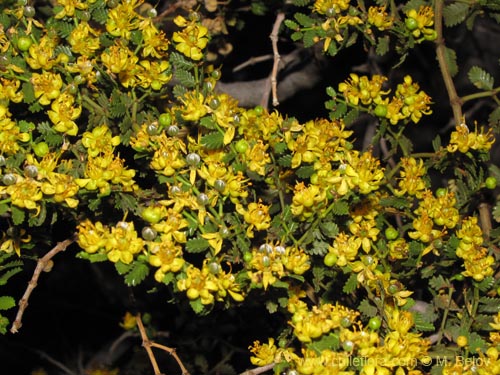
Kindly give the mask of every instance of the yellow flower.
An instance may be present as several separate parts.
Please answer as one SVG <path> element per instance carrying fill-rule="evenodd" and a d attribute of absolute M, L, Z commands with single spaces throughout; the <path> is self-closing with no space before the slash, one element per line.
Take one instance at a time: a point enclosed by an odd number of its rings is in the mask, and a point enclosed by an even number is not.
<path fill-rule="evenodd" d="M 204 103 L 205 99 L 202 93 L 193 91 L 185 94 L 180 100 L 184 105 L 181 109 L 183 119 L 187 121 L 197 121 L 208 113 L 207 107 Z"/>
<path fill-rule="evenodd" d="M 138 14 L 134 11 L 139 5 L 143 3 L 143 0 L 130 0 L 121 2 L 115 7 L 108 11 L 108 17 L 106 23 L 106 29 L 113 37 L 120 37 L 126 40 L 130 39 L 131 31 L 137 29 L 139 25 Z"/>
<path fill-rule="evenodd" d="M 127 87 L 135 83 L 134 77 L 137 63 L 139 59 L 136 55 L 125 46 L 117 44 L 115 44 L 101 54 L 101 61 L 110 73 L 118 74 L 121 83 L 126 87 Z"/>
<path fill-rule="evenodd" d="M 99 32 L 91 27 L 87 22 L 81 22 L 75 27 L 68 38 L 68 41 L 71 46 L 73 52 L 79 54 L 87 56 L 93 55 L 100 47 Z"/>
<path fill-rule="evenodd" d="M 60 9 L 54 16 L 57 20 L 65 17 L 73 17 L 76 9 L 81 10 L 85 10 L 88 8 L 88 4 L 81 2 L 77 0 L 56 0 L 56 5 L 55 10 Z"/>
<path fill-rule="evenodd" d="M 54 124 L 54 129 L 59 132 L 72 136 L 78 135 L 78 127 L 74 120 L 78 119 L 82 111 L 82 106 L 73 106 L 75 98 L 67 92 L 64 92 L 53 101 L 51 105 L 51 110 L 47 111 L 47 113 L 50 119 Z"/>
<path fill-rule="evenodd" d="M 40 183 L 34 179 L 28 178 L 23 178 L 22 176 L 16 175 L 16 181 L 14 184 L 0 187 L 0 193 L 5 193 L 9 195 L 11 199 L 11 203 L 15 206 L 32 210 L 36 210 L 36 216 L 40 212 L 40 208 L 37 203 L 39 201 L 43 199 L 43 194 L 40 188 Z"/>
<path fill-rule="evenodd" d="M 370 220 L 363 220 L 359 222 L 353 222 L 349 225 L 349 229 L 352 234 L 357 238 L 361 239 L 361 246 L 366 253 L 370 252 L 371 247 L 371 243 L 376 241 L 380 230 L 375 227 L 376 224 L 374 219 Z"/>
<path fill-rule="evenodd" d="M 24 96 L 22 91 L 20 89 L 20 80 L 16 79 L 9 79 L 0 77 L 0 100 L 9 100 L 15 103 L 21 102 Z"/>
<path fill-rule="evenodd" d="M 208 42 L 208 29 L 200 24 L 195 23 L 195 21 L 188 22 L 185 18 L 179 15 L 173 20 L 177 25 L 185 28 L 179 32 L 174 32 L 172 39 L 175 44 L 175 48 L 184 55 L 194 60 L 200 60 L 203 56 L 202 50 L 205 48 Z"/>
<path fill-rule="evenodd" d="M 454 152 L 458 151 L 465 154 L 470 149 L 482 152 L 488 152 L 495 141 L 491 128 L 485 132 L 484 127 L 480 127 L 479 131 L 476 124 L 474 132 L 471 132 L 465 123 L 462 123 L 455 128 L 455 131 L 452 132 L 447 150 L 449 152 Z"/>
<path fill-rule="evenodd" d="M 20 230 L 7 231 L 7 233 L 3 233 L 0 242 L 0 251 L 4 252 L 9 253 L 15 252 L 20 257 L 21 243 L 29 243 L 31 240 L 31 235 L 26 235 L 26 230 L 21 228 Z"/>
<path fill-rule="evenodd" d="M 109 229 L 100 222 L 93 223 L 87 219 L 80 223 L 77 228 L 77 234 L 78 232 L 77 241 L 78 245 L 85 251 L 91 254 L 95 253 L 101 250 L 105 247 L 109 233 Z"/>
<path fill-rule="evenodd" d="M 185 263 L 182 252 L 182 247 L 170 238 L 167 236 L 162 235 L 160 238 L 160 242 L 148 242 L 148 246 L 150 254 L 149 257 L 149 264 L 159 269 L 154 273 L 154 277 L 157 282 L 162 283 L 166 273 L 171 272 L 176 273 L 181 270 Z"/>
<path fill-rule="evenodd" d="M 361 101 L 362 104 L 367 105 L 381 100 L 381 95 L 388 93 L 383 91 L 382 90 L 382 86 L 387 79 L 388 78 L 380 75 L 375 75 L 370 79 L 366 76 L 359 77 L 357 74 L 351 73 L 348 81 L 340 83 L 338 87 L 340 92 L 343 93 L 346 98 L 351 104 L 356 105 Z"/>
<path fill-rule="evenodd" d="M 39 103 L 43 105 L 47 105 L 51 103 L 52 100 L 57 98 L 60 95 L 63 82 L 61 77 L 58 73 L 44 72 L 42 74 L 34 73 L 32 74 L 31 83 L 33 84 L 35 97 L 38 98 Z"/>
<path fill-rule="evenodd" d="M 367 21 L 382 31 L 388 29 L 392 27 L 394 21 L 394 17 L 389 15 L 386 11 L 386 6 L 370 6 L 368 10 L 368 16 Z"/>
<path fill-rule="evenodd" d="M 10 118 L 11 114 L 6 107 L 0 104 L 0 152 L 10 155 L 16 154 L 19 150 L 20 146 L 18 142 L 26 142 L 30 140 L 30 134 L 21 132 L 19 126 Z"/>
<path fill-rule="evenodd" d="M 359 248 L 361 247 L 362 239 L 358 237 L 350 236 L 348 234 L 341 232 L 335 239 L 332 246 L 329 247 L 329 252 L 334 254 L 337 256 L 337 260 L 336 264 L 340 267 L 344 267 L 350 262 L 354 261 L 357 256 Z"/>
<path fill-rule="evenodd" d="M 277 351 L 277 348 L 274 343 L 274 338 L 269 338 L 267 344 L 261 344 L 260 341 L 254 341 L 253 346 L 249 347 L 250 352 L 254 354 L 250 359 L 253 365 L 258 366 L 263 366 L 274 362 Z"/>
<path fill-rule="evenodd" d="M 44 194 L 48 195 L 52 195 L 55 202 L 59 203 L 63 202 L 67 204 L 71 208 L 77 207 L 79 200 L 73 197 L 78 193 L 79 187 L 74 181 L 72 176 L 65 174 L 55 173 L 51 173 L 48 177 L 48 181 L 42 182 L 41 189 Z"/>
<path fill-rule="evenodd" d="M 216 278 L 204 264 L 201 270 L 192 265 L 189 265 L 186 270 L 185 278 L 178 279 L 177 284 L 178 291 L 186 291 L 187 299 L 194 300 L 200 299 L 200 302 L 204 305 L 208 305 L 213 303 L 215 299 L 214 294 L 219 288 Z"/>
<path fill-rule="evenodd" d="M 337 14 L 343 11 L 348 9 L 350 0 L 316 0 L 313 6 L 314 11 L 320 14 Z"/>
<path fill-rule="evenodd" d="M 111 228 L 111 232 L 107 238 L 105 245 L 106 253 L 109 260 L 114 263 L 120 261 L 125 264 L 130 264 L 133 260 L 135 255 L 143 250 L 144 242 L 138 235 L 135 230 L 133 222 L 120 221 L 115 227 Z"/>
<path fill-rule="evenodd" d="M 154 83 L 160 83 L 162 86 L 166 84 L 170 81 L 172 76 L 170 72 L 170 65 L 168 61 L 164 60 L 151 62 L 147 60 L 144 60 L 139 62 L 138 68 L 135 74 L 139 86 L 146 88 L 150 87 Z"/>
<path fill-rule="evenodd" d="M 425 176 L 427 171 L 425 167 L 422 159 L 417 160 L 417 159 L 410 157 L 403 157 L 401 160 L 401 164 L 402 168 L 400 172 L 400 176 L 398 184 L 399 189 L 395 191 L 396 196 L 401 196 L 407 194 L 412 196 L 421 197 L 423 193 L 423 191 L 426 187 L 426 183 L 422 177 Z"/>
<path fill-rule="evenodd" d="M 140 23 L 138 28 L 142 31 L 143 42 L 142 55 L 144 57 L 153 56 L 151 57 L 158 58 L 165 57 L 171 40 L 168 39 L 163 31 L 157 29 L 153 22 L 151 18 L 144 18 Z"/>
<path fill-rule="evenodd" d="M 123 320 L 121 324 L 120 322 L 120 326 L 124 328 L 126 330 L 130 330 L 136 327 L 137 321 L 136 322 L 136 317 L 131 313 L 127 311 L 123 318 Z"/>
<path fill-rule="evenodd" d="M 57 57 L 55 57 L 55 48 L 58 44 L 57 40 L 49 37 L 48 35 L 43 35 L 38 44 L 35 43 L 31 45 L 28 51 L 29 56 L 25 58 L 26 61 L 32 69 L 36 70 L 41 69 L 47 72 L 49 71 L 59 62 Z"/>
<path fill-rule="evenodd" d="M 291 211 L 294 216 L 298 216 L 301 220 L 305 220 L 310 217 L 316 213 L 318 209 L 321 209 L 322 203 L 326 202 L 326 191 L 321 189 L 315 185 L 310 185 L 306 187 L 304 183 L 300 182 L 295 185 L 293 198 L 292 199 Z"/>
<path fill-rule="evenodd" d="M 113 150 L 114 147 L 120 144 L 120 136 L 112 136 L 111 131 L 107 125 L 101 125 L 96 127 L 90 132 L 87 131 L 82 134 L 82 143 L 85 148 L 87 148 L 87 152 L 89 156 L 94 157 L 101 153 L 105 153 L 110 150 Z"/>
<path fill-rule="evenodd" d="M 265 144 L 260 138 L 254 145 L 250 147 L 246 150 L 245 155 L 247 161 L 247 165 L 248 169 L 262 176 L 266 175 L 266 166 L 271 163 L 271 159 L 267 151 L 269 144 Z"/>
<path fill-rule="evenodd" d="M 243 216 L 246 223 L 249 224 L 246 231 L 249 238 L 254 238 L 254 229 L 258 231 L 267 229 L 270 227 L 271 219 L 269 212 L 269 206 L 264 205 L 259 199 L 258 203 L 253 202 L 248 204 L 247 210 L 240 204 L 236 204 L 236 210 L 239 214 Z"/>
<path fill-rule="evenodd" d="M 413 19 L 417 21 L 417 26 L 412 32 L 413 36 L 417 38 L 421 36 L 428 36 L 431 40 L 435 39 L 433 26 L 434 24 L 434 14 L 432 6 L 425 6 L 423 5 L 419 7 L 418 12 L 416 9 L 412 9 L 408 10 L 406 14 L 408 18 Z"/>

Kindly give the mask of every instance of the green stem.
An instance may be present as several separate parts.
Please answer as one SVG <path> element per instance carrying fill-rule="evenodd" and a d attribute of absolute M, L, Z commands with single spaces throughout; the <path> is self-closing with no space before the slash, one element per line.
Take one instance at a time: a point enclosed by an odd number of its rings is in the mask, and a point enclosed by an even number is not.
<path fill-rule="evenodd" d="M 482 98 L 487 97 L 493 97 L 497 95 L 500 91 L 500 87 L 498 87 L 491 90 L 484 91 L 464 96 L 460 98 L 461 102 L 464 103 L 468 101 Z"/>
<path fill-rule="evenodd" d="M 436 0 L 435 5 L 435 17 L 434 21 L 435 25 L 435 30 L 437 34 L 436 43 L 436 53 L 438 62 L 448 95 L 456 126 L 462 123 L 463 119 L 462 106 L 463 103 L 461 99 L 457 94 L 456 89 L 449 70 L 449 67 L 446 61 L 446 48 L 443 36 L 443 16 L 444 0 Z"/>
<path fill-rule="evenodd" d="M 439 333 L 439 337 L 437 342 L 438 346 L 441 342 L 446 323 L 447 317 L 449 313 L 449 309 L 451 305 L 452 299 L 453 288 L 449 288 L 448 293 L 448 303 L 443 313 L 443 319 L 442 319 L 440 328 Z"/>

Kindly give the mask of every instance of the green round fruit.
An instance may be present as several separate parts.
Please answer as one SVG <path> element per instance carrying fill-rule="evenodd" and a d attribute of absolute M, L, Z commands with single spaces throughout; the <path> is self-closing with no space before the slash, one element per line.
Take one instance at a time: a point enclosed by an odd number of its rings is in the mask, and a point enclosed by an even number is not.
<path fill-rule="evenodd" d="M 4 185 L 12 185 L 16 183 L 17 179 L 15 175 L 11 173 L 7 173 L 2 177 L 2 181 Z"/>
<path fill-rule="evenodd" d="M 374 317 L 373 317 L 369 320 L 368 325 L 369 328 L 374 331 L 379 329 L 381 325 L 381 321 L 380 317 L 376 316 Z"/>
<path fill-rule="evenodd" d="M 249 263 L 253 258 L 253 257 L 252 253 L 247 251 L 243 255 L 243 260 L 247 263 Z"/>
<path fill-rule="evenodd" d="M 34 7 L 30 6 L 31 5 L 26 5 L 23 10 L 23 15 L 28 18 L 30 18 L 34 17 L 36 12 Z"/>
<path fill-rule="evenodd" d="M 24 168 L 25 175 L 30 178 L 36 178 L 38 175 L 38 168 L 34 165 L 26 165 Z"/>
<path fill-rule="evenodd" d="M 244 139 L 240 139 L 235 145 L 235 149 L 238 153 L 242 154 L 246 152 L 249 146 L 247 141 Z"/>
<path fill-rule="evenodd" d="M 17 40 L 17 47 L 19 50 L 24 52 L 29 50 L 33 42 L 31 38 L 28 36 L 20 36 Z"/>
<path fill-rule="evenodd" d="M 159 222 L 162 218 L 161 209 L 158 207 L 146 207 L 141 213 L 141 217 L 146 221 L 154 224 Z"/>
<path fill-rule="evenodd" d="M 374 114 L 378 117 L 384 118 L 385 117 L 386 117 L 388 111 L 386 105 L 382 105 L 380 104 L 376 106 L 374 110 Z"/>
<path fill-rule="evenodd" d="M 398 230 L 397 230 L 393 227 L 389 227 L 385 229 L 385 237 L 389 240 L 395 240 L 397 237 L 398 239 L 399 234 Z"/>
<path fill-rule="evenodd" d="M 354 343 L 350 340 L 347 340 L 342 343 L 343 350 L 348 352 L 352 351 L 354 347 Z"/>
<path fill-rule="evenodd" d="M 147 241 L 152 241 L 156 238 L 157 234 L 156 230 L 150 227 L 144 227 L 141 233 L 143 238 Z"/>
<path fill-rule="evenodd" d="M 493 190 L 494 189 L 497 187 L 497 179 L 495 177 L 491 176 L 486 178 L 485 183 L 486 188 Z"/>
<path fill-rule="evenodd" d="M 436 197 L 444 197 L 447 193 L 447 189 L 445 188 L 438 188 L 436 191 Z"/>
<path fill-rule="evenodd" d="M 254 107 L 255 114 L 258 116 L 261 116 L 264 112 L 264 107 L 260 105 L 258 105 Z"/>
<path fill-rule="evenodd" d="M 49 147 L 47 143 L 43 141 L 33 145 L 33 150 L 36 156 L 41 157 L 43 157 L 49 153 Z"/>
<path fill-rule="evenodd" d="M 170 126 L 172 121 L 172 117 L 170 113 L 165 112 L 165 113 L 160 114 L 159 118 L 158 116 L 158 120 L 159 124 L 163 127 L 167 127 Z"/>
<path fill-rule="evenodd" d="M 161 89 L 163 86 L 161 82 L 157 80 L 153 80 L 151 83 L 151 88 L 156 91 L 162 90 Z"/>
<path fill-rule="evenodd" d="M 412 31 L 418 28 L 418 22 L 415 18 L 409 17 L 405 19 L 405 25 L 408 30 Z"/>
<path fill-rule="evenodd" d="M 332 253 L 327 253 L 324 259 L 324 264 L 329 267 L 330 267 L 334 266 L 337 262 L 338 258 L 336 254 Z"/>

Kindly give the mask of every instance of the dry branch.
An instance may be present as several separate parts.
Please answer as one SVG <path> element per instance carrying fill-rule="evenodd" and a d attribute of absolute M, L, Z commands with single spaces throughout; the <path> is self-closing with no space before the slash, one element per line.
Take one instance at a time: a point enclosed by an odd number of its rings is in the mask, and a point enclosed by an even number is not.
<path fill-rule="evenodd" d="M 46 269 L 47 266 L 52 259 L 56 254 L 65 250 L 70 245 L 75 241 L 76 237 L 75 235 L 70 238 L 58 243 L 57 245 L 41 258 L 39 259 L 31 280 L 30 280 L 23 296 L 19 302 L 19 308 L 14 321 L 10 330 L 11 333 L 17 333 L 22 325 L 22 318 L 25 311 L 28 305 L 28 301 L 31 294 L 36 287 L 39 278 L 42 271 Z"/>

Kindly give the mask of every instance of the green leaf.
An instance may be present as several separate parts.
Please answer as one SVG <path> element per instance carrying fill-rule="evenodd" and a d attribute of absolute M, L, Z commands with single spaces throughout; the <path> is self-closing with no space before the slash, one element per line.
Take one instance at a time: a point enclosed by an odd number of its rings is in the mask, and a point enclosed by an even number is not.
<path fill-rule="evenodd" d="M 199 237 L 195 238 L 194 238 L 187 241 L 185 246 L 185 250 L 190 253 L 199 253 L 204 251 L 208 249 L 210 245 L 209 246 L 209 242 L 206 239 Z"/>
<path fill-rule="evenodd" d="M 358 309 L 361 313 L 363 315 L 370 318 L 376 316 L 378 313 L 378 309 L 370 303 L 370 301 L 366 298 L 361 301 L 361 302 L 358 307 Z"/>
<path fill-rule="evenodd" d="M 6 334 L 7 332 L 7 328 L 10 323 L 8 319 L 0 314 L 0 334 Z"/>
<path fill-rule="evenodd" d="M 14 298 L 9 296 L 0 296 L 0 310 L 7 310 L 12 308 L 15 307 L 16 304 Z"/>
<path fill-rule="evenodd" d="M 449 70 L 450 75 L 453 77 L 457 74 L 459 70 L 457 62 L 457 59 L 456 52 L 452 49 L 448 47 L 445 47 L 444 54 L 445 60 Z"/>
<path fill-rule="evenodd" d="M 315 172 L 314 166 L 310 165 L 304 165 L 306 166 L 302 166 L 297 169 L 296 173 L 299 178 L 304 179 L 311 177 Z"/>
<path fill-rule="evenodd" d="M 2 285 L 6 285 L 9 279 L 16 274 L 22 271 L 23 269 L 20 267 L 15 267 L 17 268 L 12 268 L 5 272 L 0 276 L 0 286 Z"/>
<path fill-rule="evenodd" d="M 346 126 L 348 127 L 354 123 L 359 117 L 359 110 L 356 108 L 352 108 L 354 109 L 349 110 L 345 116 L 344 116 L 343 120 Z"/>
<path fill-rule="evenodd" d="M 199 120 L 200 125 L 208 129 L 215 129 L 217 128 L 215 120 L 212 116 L 206 116 Z"/>
<path fill-rule="evenodd" d="M 94 9 L 92 12 L 92 20 L 102 25 L 106 24 L 108 16 L 107 11 L 105 7 L 101 7 Z"/>
<path fill-rule="evenodd" d="M 325 236 L 329 238 L 333 238 L 337 236 L 339 232 L 339 228 L 337 224 L 334 222 L 324 222 L 322 221 L 319 225 L 319 227 L 321 231 Z"/>
<path fill-rule="evenodd" d="M 353 293 L 357 288 L 358 282 L 357 278 L 357 274 L 353 272 L 351 272 L 349 277 L 345 284 L 344 285 L 342 291 L 347 294 Z"/>
<path fill-rule="evenodd" d="M 500 106 L 497 106 L 489 115 L 488 120 L 489 126 L 491 126 L 493 128 L 494 132 L 499 133 L 500 131 Z"/>
<path fill-rule="evenodd" d="M 309 30 L 304 33 L 303 41 L 304 47 L 304 48 L 308 48 L 313 46 L 316 42 L 315 43 L 315 38 L 317 35 L 317 33 L 313 30 Z"/>
<path fill-rule="evenodd" d="M 175 70 L 174 76 L 178 79 L 181 85 L 187 88 L 194 88 L 196 85 L 196 80 L 194 76 L 191 72 L 184 70 Z"/>
<path fill-rule="evenodd" d="M 195 299 L 197 300 L 192 300 L 189 302 L 191 307 L 196 314 L 200 314 L 204 311 L 204 307 L 205 307 L 202 303 L 200 298 Z"/>
<path fill-rule="evenodd" d="M 14 225 L 19 225 L 24 222 L 25 217 L 25 213 L 23 209 L 21 209 L 16 206 L 12 205 L 11 208 L 11 215 Z"/>
<path fill-rule="evenodd" d="M 170 55 L 169 60 L 176 70 L 180 70 L 187 71 L 193 69 L 195 66 L 195 64 L 189 61 L 182 55 L 176 52 L 172 52 Z"/>
<path fill-rule="evenodd" d="M 403 12 L 406 12 L 412 9 L 418 10 L 422 5 L 427 5 L 425 1 L 423 0 L 410 0 L 402 7 Z"/>
<path fill-rule="evenodd" d="M 328 253 L 329 243 L 322 241 L 318 240 L 314 240 L 311 247 L 308 247 L 306 251 L 309 254 L 315 255 L 322 256 L 326 255 Z"/>
<path fill-rule="evenodd" d="M 329 116 L 331 120 L 337 120 L 343 117 L 347 112 L 347 106 L 345 103 L 341 102 L 333 102 L 331 108 L 326 107 L 328 108 L 326 109 L 331 109 Z"/>
<path fill-rule="evenodd" d="M 447 27 L 451 27 L 455 26 L 464 21 L 467 16 L 469 12 L 470 6 L 467 2 L 454 2 L 447 5 L 443 8 L 443 12 L 444 22 Z"/>
<path fill-rule="evenodd" d="M 494 78 L 487 72 L 483 69 L 477 66 L 473 66 L 468 73 L 468 77 L 472 84 L 479 89 L 484 90 L 492 90 L 494 83 Z"/>
<path fill-rule="evenodd" d="M 139 284 L 148 276 L 150 268 L 147 264 L 140 262 L 135 262 L 129 272 L 125 277 L 125 283 L 129 286 L 135 286 Z"/>
<path fill-rule="evenodd" d="M 301 32 L 297 32 L 299 31 L 292 33 L 290 37 L 292 41 L 296 42 L 297 41 L 301 40 L 302 39 L 304 34 Z"/>
<path fill-rule="evenodd" d="M 294 17 L 298 22 L 301 26 L 308 28 L 314 25 L 315 21 L 314 19 L 302 13 L 296 13 L 294 16 Z"/>
<path fill-rule="evenodd" d="M 284 25 L 293 30 L 298 30 L 300 29 L 300 25 L 294 21 L 289 19 L 285 19 L 287 20 L 284 20 Z"/>
<path fill-rule="evenodd" d="M 425 315 L 420 313 L 416 312 L 413 314 L 414 318 L 415 328 L 420 331 L 428 332 L 432 332 L 436 330 L 434 326 Z"/>
<path fill-rule="evenodd" d="M 477 282 L 475 283 L 476 287 L 478 287 L 480 291 L 485 292 L 489 291 L 493 286 L 495 283 L 495 279 L 491 276 L 487 276 L 489 277 L 485 277 L 481 282 Z"/>
<path fill-rule="evenodd" d="M 440 289 L 447 288 L 451 285 L 448 279 L 446 279 L 441 275 L 440 275 L 432 277 L 429 281 L 429 286 L 431 286 L 436 291 Z"/>
<path fill-rule="evenodd" d="M 383 56 L 384 55 L 389 51 L 389 47 L 390 39 L 388 35 L 384 35 L 386 36 L 380 37 L 378 38 L 377 43 L 376 50 L 375 50 L 377 55 L 379 56 Z"/>
<path fill-rule="evenodd" d="M 225 135 L 220 132 L 216 131 L 203 136 L 201 139 L 201 144 L 208 149 L 211 150 L 222 148 L 224 145 L 224 136 Z"/>
<path fill-rule="evenodd" d="M 115 263 L 115 268 L 119 275 L 124 275 L 128 273 L 132 268 L 132 264 L 126 264 L 120 261 L 119 261 Z"/>
<path fill-rule="evenodd" d="M 332 213 L 337 216 L 346 215 L 349 213 L 349 206 L 348 202 L 342 200 L 338 200 L 333 204 Z"/>
<path fill-rule="evenodd" d="M 283 167 L 291 167 L 291 163 L 293 156 L 289 154 L 287 155 L 281 156 L 278 160 L 278 164 Z"/>
<path fill-rule="evenodd" d="M 500 312 L 500 298 L 487 297 L 485 296 L 480 298 L 479 303 L 480 303 L 479 307 L 479 311 L 484 312 L 496 313 Z"/>
<path fill-rule="evenodd" d="M 327 349 L 332 350 L 336 350 L 340 348 L 340 339 L 338 333 L 329 333 L 328 335 L 324 335 L 318 340 L 308 344 L 306 348 L 316 351 L 318 355 L 323 351 Z"/>
<path fill-rule="evenodd" d="M 30 104 L 36 101 L 36 100 L 33 83 L 29 82 L 23 82 L 21 89 L 23 94 L 23 101 L 28 104 Z"/>
<path fill-rule="evenodd" d="M 410 203 L 407 198 L 398 197 L 394 196 L 387 196 L 389 197 L 385 197 L 381 198 L 379 202 L 381 206 L 386 207 L 393 207 L 399 209 L 409 208 Z"/>

